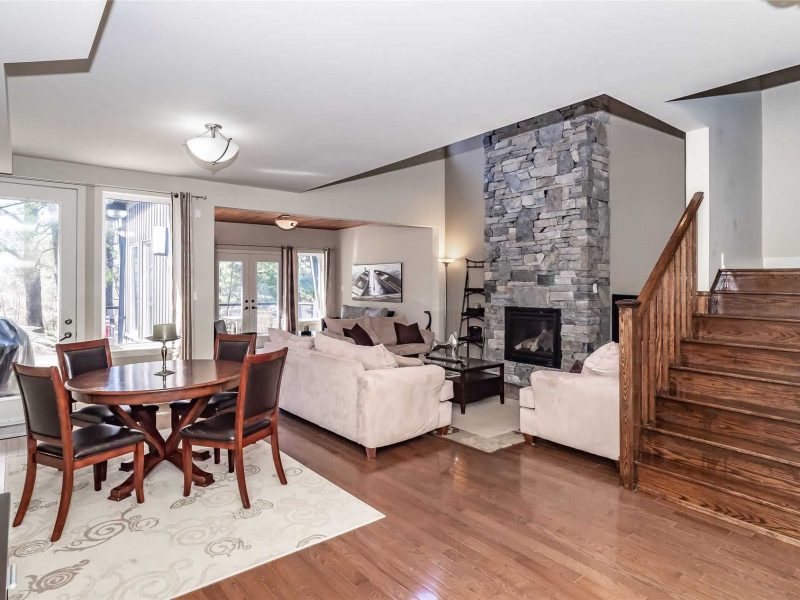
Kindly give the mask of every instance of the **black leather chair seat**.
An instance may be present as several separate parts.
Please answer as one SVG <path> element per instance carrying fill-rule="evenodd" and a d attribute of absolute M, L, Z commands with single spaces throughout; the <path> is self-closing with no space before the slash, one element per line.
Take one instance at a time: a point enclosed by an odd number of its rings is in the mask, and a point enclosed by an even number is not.
<path fill-rule="evenodd" d="M 226 410 L 233 410 L 236 404 L 237 394 L 236 390 L 216 393 L 212 396 L 200 416 L 205 419 L 212 417 Z M 184 414 L 188 411 L 191 404 L 191 400 L 180 400 L 169 403 L 171 410 Z"/>
<path fill-rule="evenodd" d="M 122 423 L 109 407 L 104 405 L 90 405 L 74 411 L 70 414 L 73 424 L 81 426 L 105 423 L 113 425 L 123 425 Z M 158 405 L 146 405 L 142 408 L 153 414 L 157 413 L 158 409 Z M 129 406 L 125 405 L 121 408 L 130 415 L 131 411 Z"/>
<path fill-rule="evenodd" d="M 72 431 L 73 449 L 73 455 L 76 459 L 100 453 L 109 450 L 142 442 L 146 439 L 142 433 L 128 428 L 105 424 L 95 424 Z M 49 444 L 42 444 L 37 447 L 38 452 L 61 458 L 63 457 L 63 448 L 57 445 Z"/>
<path fill-rule="evenodd" d="M 196 439 L 220 441 L 234 441 L 235 436 L 234 432 L 235 418 L 235 412 L 228 412 L 211 417 L 195 423 L 186 427 L 181 430 L 182 436 L 192 439 Z M 269 427 L 271 423 L 269 419 L 264 419 L 244 427 L 244 435 L 245 437 L 258 431 Z"/>

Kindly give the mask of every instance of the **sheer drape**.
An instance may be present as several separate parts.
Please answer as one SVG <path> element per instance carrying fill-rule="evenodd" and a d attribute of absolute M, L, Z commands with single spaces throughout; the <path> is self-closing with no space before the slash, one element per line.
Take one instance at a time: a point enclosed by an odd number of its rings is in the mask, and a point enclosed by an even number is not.
<path fill-rule="evenodd" d="M 298 328 L 298 309 L 297 264 L 297 253 L 294 247 L 284 245 L 281 249 L 281 304 L 283 313 L 282 318 L 282 326 L 284 330 L 294 333 Z"/>
<path fill-rule="evenodd" d="M 325 248 L 323 252 L 324 254 L 324 261 L 325 277 L 324 282 L 325 286 L 324 293 L 324 302 L 322 307 L 324 311 L 324 316 L 335 317 L 339 316 L 338 304 L 336 294 L 337 284 L 336 263 L 335 249 Z"/>
<path fill-rule="evenodd" d="M 193 317 L 193 287 L 192 283 L 193 263 L 192 250 L 193 246 L 192 237 L 192 195 L 188 192 L 172 193 L 173 217 L 173 261 L 174 303 L 179 334 L 181 338 L 180 343 L 180 359 L 192 359 L 193 337 L 192 333 Z"/>

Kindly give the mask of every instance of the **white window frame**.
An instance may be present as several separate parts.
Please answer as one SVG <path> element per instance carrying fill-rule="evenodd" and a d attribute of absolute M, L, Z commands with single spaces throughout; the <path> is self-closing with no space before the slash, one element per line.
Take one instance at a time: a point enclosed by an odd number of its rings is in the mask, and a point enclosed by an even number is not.
<path fill-rule="evenodd" d="M 297 277 L 299 278 L 299 262 L 300 254 L 319 254 L 321 257 L 322 268 L 321 269 L 321 276 L 323 279 L 321 291 L 321 295 L 320 318 L 303 320 L 299 318 L 299 305 L 298 308 L 298 327 L 302 328 L 307 325 L 311 328 L 321 330 L 322 320 L 326 316 L 325 303 L 325 292 L 327 285 L 325 279 L 327 275 L 327 270 L 325 253 L 323 248 L 299 248 L 296 250 L 298 263 L 296 266 Z M 299 304 L 299 296 L 298 301 Z"/>
<path fill-rule="evenodd" d="M 120 191 L 113 189 L 100 189 L 96 206 L 95 227 L 99 234 L 96 240 L 98 250 L 95 254 L 95 266 L 96 280 L 94 294 L 95 298 L 99 298 L 99 310 L 95 317 L 98 337 L 104 337 L 106 308 L 105 299 L 105 268 L 106 218 L 105 213 L 107 200 L 114 199 L 133 202 L 147 202 L 155 204 L 163 204 L 169 206 L 171 211 L 170 226 L 170 239 L 175 234 L 174 212 L 172 208 L 172 199 L 169 194 L 149 193 L 145 194 L 132 192 Z M 124 359 L 142 356 L 160 356 L 161 344 L 156 342 L 143 342 L 137 343 L 111 344 L 112 356 Z M 173 269 L 174 274 L 174 262 L 176 258 L 172 253 Z M 173 302 L 173 322 L 176 308 Z M 173 297 L 175 282 L 173 278 Z"/>

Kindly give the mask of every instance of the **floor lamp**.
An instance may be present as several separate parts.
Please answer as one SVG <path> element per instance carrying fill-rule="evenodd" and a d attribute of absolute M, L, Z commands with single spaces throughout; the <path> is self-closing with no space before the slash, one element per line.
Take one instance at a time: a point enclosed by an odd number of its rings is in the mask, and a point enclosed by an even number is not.
<path fill-rule="evenodd" d="M 445 286 L 444 309 L 444 316 L 445 338 L 447 335 L 447 325 L 448 303 L 448 268 L 449 264 L 455 261 L 455 258 L 446 258 L 438 258 L 438 261 L 444 265 L 445 269 Z"/>

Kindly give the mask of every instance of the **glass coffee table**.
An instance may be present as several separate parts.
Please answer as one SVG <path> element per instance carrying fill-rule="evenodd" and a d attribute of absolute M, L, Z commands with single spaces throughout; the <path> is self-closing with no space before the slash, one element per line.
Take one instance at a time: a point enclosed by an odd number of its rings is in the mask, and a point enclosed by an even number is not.
<path fill-rule="evenodd" d="M 504 405 L 504 363 L 500 361 L 488 361 L 483 359 L 462 357 L 458 359 L 452 359 L 448 357 L 432 355 L 425 355 L 423 359 L 425 363 L 439 366 L 445 369 L 447 379 L 453 381 L 454 389 L 454 395 L 453 402 L 460 404 L 461 414 L 465 414 L 466 404 L 496 395 L 500 395 L 500 402 Z"/>

